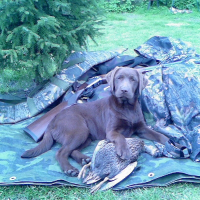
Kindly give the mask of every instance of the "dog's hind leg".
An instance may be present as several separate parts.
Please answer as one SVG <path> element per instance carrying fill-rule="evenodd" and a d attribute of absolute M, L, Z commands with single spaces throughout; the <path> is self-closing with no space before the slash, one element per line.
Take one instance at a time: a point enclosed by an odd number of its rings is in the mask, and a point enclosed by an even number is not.
<path fill-rule="evenodd" d="M 57 156 L 56 157 L 60 165 L 64 172 L 65 173 L 70 176 L 77 176 L 79 172 L 79 170 L 74 167 L 70 164 L 68 160 L 68 156 L 70 155 L 70 151 L 68 147 L 69 146 L 65 146 L 61 147 L 57 153 Z"/>
<path fill-rule="evenodd" d="M 74 158 L 75 156 L 76 158 L 75 154 L 77 154 L 77 152 L 72 153 L 72 152 L 85 144 L 89 135 L 89 133 L 88 129 L 82 126 L 81 127 L 77 127 L 70 131 L 70 133 L 66 134 L 64 140 L 63 138 L 62 146 L 59 150 L 56 157 L 60 165 L 64 172 L 65 173 L 70 176 L 77 176 L 79 172 L 78 170 L 69 163 L 68 158 L 71 154 L 74 154 Z M 83 158 L 87 159 L 86 157 Z M 80 152 L 79 156 L 81 154 Z"/>
<path fill-rule="evenodd" d="M 78 163 L 82 165 L 84 165 L 90 162 L 91 160 L 91 158 L 90 157 L 85 155 L 80 152 L 81 150 L 90 145 L 91 141 L 90 137 L 89 139 L 88 137 L 87 139 L 84 144 L 83 144 L 77 149 L 73 151 L 72 152 L 70 156 Z"/>

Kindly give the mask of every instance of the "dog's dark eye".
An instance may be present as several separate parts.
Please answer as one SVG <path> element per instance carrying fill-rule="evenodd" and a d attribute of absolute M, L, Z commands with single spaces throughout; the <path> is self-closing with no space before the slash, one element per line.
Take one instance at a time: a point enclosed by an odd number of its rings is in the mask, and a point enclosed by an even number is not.
<path fill-rule="evenodd" d="M 117 79 L 122 79 L 124 77 L 122 76 L 118 76 Z"/>
<path fill-rule="evenodd" d="M 131 76 L 130 79 L 131 81 L 135 81 L 134 77 Z"/>

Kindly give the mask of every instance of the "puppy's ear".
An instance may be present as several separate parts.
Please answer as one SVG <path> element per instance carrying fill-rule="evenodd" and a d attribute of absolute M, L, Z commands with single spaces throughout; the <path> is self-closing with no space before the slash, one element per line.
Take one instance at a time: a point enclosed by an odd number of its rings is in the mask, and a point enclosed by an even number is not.
<path fill-rule="evenodd" d="M 148 79 L 144 76 L 146 75 L 141 72 L 143 71 L 137 70 L 138 74 L 139 82 L 138 91 L 139 89 L 139 95 L 141 95 L 142 90 L 147 86 L 148 82 Z"/>
<path fill-rule="evenodd" d="M 111 91 L 114 92 L 115 88 L 114 83 L 114 79 L 116 72 L 122 67 L 115 67 L 113 70 L 106 74 L 106 77 L 105 77 L 107 81 L 111 88 Z"/>

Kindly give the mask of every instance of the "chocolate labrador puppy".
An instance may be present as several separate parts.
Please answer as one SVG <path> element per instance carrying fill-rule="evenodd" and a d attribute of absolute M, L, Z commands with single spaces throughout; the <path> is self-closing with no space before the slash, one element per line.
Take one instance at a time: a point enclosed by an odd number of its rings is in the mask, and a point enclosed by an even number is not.
<path fill-rule="evenodd" d="M 115 144 L 117 154 L 123 159 L 127 159 L 131 156 L 125 138 L 130 136 L 134 133 L 143 138 L 156 141 L 164 144 L 170 139 L 160 133 L 150 129 L 146 126 L 140 105 L 138 101 L 138 97 L 141 93 L 142 89 L 147 85 L 147 81 L 142 73 L 141 73 L 136 69 L 125 67 L 117 67 L 106 75 L 106 79 L 111 89 L 112 95 L 108 97 L 92 102 L 81 104 L 76 104 L 69 107 L 60 112 L 49 124 L 42 140 L 38 146 L 25 152 L 22 156 L 22 158 L 29 158 L 37 156 L 49 150 L 55 141 L 63 145 L 62 146 L 57 153 L 57 159 L 63 170 L 67 175 L 74 176 L 78 175 L 79 171 L 70 164 L 67 158 L 70 156 L 80 164 L 84 164 L 90 162 L 90 158 L 79 151 L 89 145 L 92 140 L 99 140 L 106 139 Z"/>

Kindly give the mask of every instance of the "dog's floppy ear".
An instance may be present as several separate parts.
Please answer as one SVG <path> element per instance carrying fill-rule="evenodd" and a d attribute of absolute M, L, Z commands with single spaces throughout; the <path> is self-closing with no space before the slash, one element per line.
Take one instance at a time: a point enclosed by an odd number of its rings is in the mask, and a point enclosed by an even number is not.
<path fill-rule="evenodd" d="M 115 67 L 113 70 L 106 74 L 106 77 L 105 77 L 107 81 L 111 88 L 111 91 L 114 92 L 115 88 L 114 83 L 114 79 L 116 72 L 122 67 Z"/>
<path fill-rule="evenodd" d="M 139 95 L 141 95 L 142 90 L 146 87 L 148 83 L 148 79 L 146 78 L 144 73 L 142 73 L 142 71 L 136 69 L 138 73 L 139 83 L 138 89 L 139 91 Z"/>

